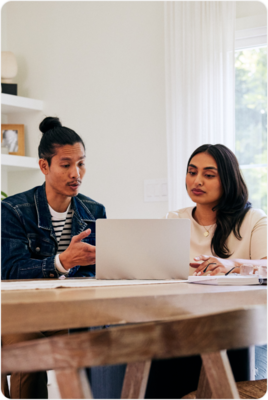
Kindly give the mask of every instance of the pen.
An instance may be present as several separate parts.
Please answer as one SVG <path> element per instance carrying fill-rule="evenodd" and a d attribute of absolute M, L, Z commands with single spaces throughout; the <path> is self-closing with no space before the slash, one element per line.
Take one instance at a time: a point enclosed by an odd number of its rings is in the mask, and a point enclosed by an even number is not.
<path fill-rule="evenodd" d="M 213 264 L 217 265 L 215 264 L 217 263 L 209 263 L 205 268 L 203 271 L 204 274 L 206 272 L 208 267 Z"/>
<path fill-rule="evenodd" d="M 225 275 L 226 276 L 232 272 L 236 267 L 234 267 L 230 269 Z"/>

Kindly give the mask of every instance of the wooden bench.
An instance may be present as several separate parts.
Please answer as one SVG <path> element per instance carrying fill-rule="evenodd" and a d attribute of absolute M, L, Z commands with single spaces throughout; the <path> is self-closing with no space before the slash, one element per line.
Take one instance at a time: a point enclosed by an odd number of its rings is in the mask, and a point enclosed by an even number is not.
<path fill-rule="evenodd" d="M 238 382 L 236 383 L 240 399 L 257 399 L 261 398 L 266 394 L 267 390 L 267 379 L 264 379 L 260 380 L 252 381 Z M 197 391 L 194 391 L 183 397 L 183 399 L 197 399 Z"/>

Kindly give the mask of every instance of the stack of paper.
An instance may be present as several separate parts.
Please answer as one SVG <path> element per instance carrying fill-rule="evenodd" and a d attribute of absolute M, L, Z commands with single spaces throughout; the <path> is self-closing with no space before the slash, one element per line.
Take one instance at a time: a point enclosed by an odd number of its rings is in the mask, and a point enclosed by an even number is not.
<path fill-rule="evenodd" d="M 252 285 L 259 284 L 259 276 L 254 274 L 255 275 L 247 275 L 234 274 L 230 275 L 226 275 L 228 276 L 223 275 L 207 276 L 189 276 L 188 278 L 188 282 L 193 283 L 203 284 L 216 285 L 232 285 L 236 286 L 247 285 Z"/>
<path fill-rule="evenodd" d="M 48 289 L 61 288 L 90 287 L 113 286 L 154 284 L 158 284 L 187 282 L 187 280 L 99 280 L 92 278 L 68 278 L 64 279 L 46 279 L 28 280 L 6 281 L 1 281 L 1 290 L 17 290 L 40 289 Z"/>

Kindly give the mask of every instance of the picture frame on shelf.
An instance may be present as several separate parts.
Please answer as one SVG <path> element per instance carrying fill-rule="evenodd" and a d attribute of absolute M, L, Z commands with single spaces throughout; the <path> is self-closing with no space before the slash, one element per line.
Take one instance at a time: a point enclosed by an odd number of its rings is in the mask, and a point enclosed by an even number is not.
<path fill-rule="evenodd" d="M 24 129 L 24 125 L 20 124 L 2 124 L 1 127 L 1 145 L 2 151 L 0 152 L 4 152 L 4 148 L 6 148 L 8 152 L 8 154 L 14 155 L 25 156 L 25 148 Z"/>

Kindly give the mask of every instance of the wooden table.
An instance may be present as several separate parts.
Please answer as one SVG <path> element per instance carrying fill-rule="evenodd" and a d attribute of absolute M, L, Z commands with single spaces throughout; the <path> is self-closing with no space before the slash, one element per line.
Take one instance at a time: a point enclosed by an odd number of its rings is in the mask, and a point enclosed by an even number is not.
<path fill-rule="evenodd" d="M 183 283 L 168 283 L 164 284 L 157 284 L 85 288 L 68 288 L 32 290 L 2 291 L 2 334 L 42 331 L 115 324 L 135 323 L 178 319 L 235 310 L 254 305 L 267 305 L 266 287 L 262 286 L 218 286 Z M 199 387 L 201 398 L 205 398 L 204 393 L 213 389 L 214 393 L 222 393 L 223 387 L 228 394 L 226 398 L 236 397 L 237 389 L 234 381 L 230 374 L 230 367 L 221 353 L 213 353 L 213 371 L 216 364 L 222 382 L 225 369 L 229 370 L 229 374 L 224 381 L 224 385 L 213 387 L 220 380 L 214 379 L 208 384 L 208 377 L 210 377 L 211 362 L 210 355 L 202 355 L 203 365 L 208 371 L 202 370 Z M 131 391 L 134 381 L 136 389 L 144 396 L 149 370 L 150 361 L 145 363 L 129 364 L 125 378 L 123 389 L 123 393 Z M 63 370 L 60 370 L 58 383 L 63 395 L 66 388 L 66 381 L 73 385 L 73 379 L 64 378 Z M 71 389 L 67 384 L 69 395 Z M 136 369 L 138 365 L 142 372 Z"/>
<path fill-rule="evenodd" d="M 2 291 L 2 334 L 42 331 L 103 325 L 144 322 L 183 318 L 188 315 L 199 315 L 237 309 L 252 305 L 263 305 L 267 303 L 266 286 L 222 286 L 202 285 L 186 283 L 169 283 L 167 284 L 154 284 L 150 285 L 84 288 L 71 288 L 32 290 Z"/>

